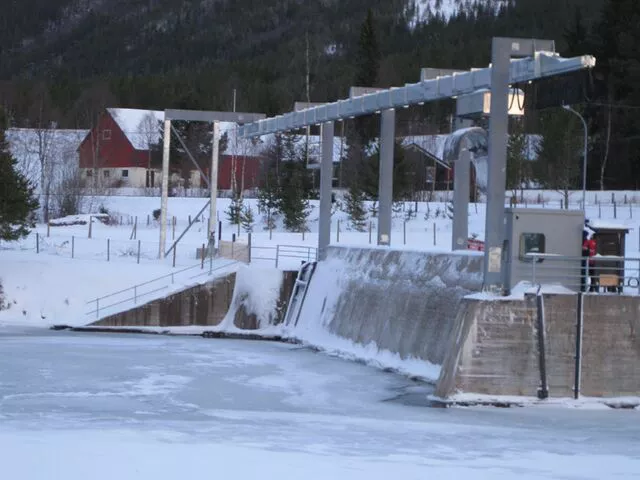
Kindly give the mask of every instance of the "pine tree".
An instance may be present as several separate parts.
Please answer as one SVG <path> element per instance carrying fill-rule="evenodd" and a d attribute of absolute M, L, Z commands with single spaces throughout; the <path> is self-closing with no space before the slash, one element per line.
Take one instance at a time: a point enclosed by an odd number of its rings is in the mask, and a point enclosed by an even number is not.
<path fill-rule="evenodd" d="M 28 235 L 30 230 L 34 225 L 34 212 L 40 206 L 34 195 L 34 190 L 25 177 L 17 168 L 17 161 L 11 156 L 5 136 L 6 123 L 4 114 L 0 109 L 0 240 L 13 241 Z"/>
<path fill-rule="evenodd" d="M 512 190 L 513 196 L 517 197 L 517 190 L 522 188 L 527 179 L 526 169 L 528 165 L 527 152 L 527 137 L 524 131 L 523 125 L 520 120 L 516 120 L 514 129 L 508 140 L 507 151 L 507 168 L 506 172 L 507 188 Z"/>
<path fill-rule="evenodd" d="M 358 45 L 358 52 L 355 60 L 356 66 L 355 85 L 360 86 L 374 86 L 377 81 L 380 61 L 381 56 L 374 23 L 373 12 L 369 9 L 365 20 L 361 27 Z"/>
<path fill-rule="evenodd" d="M 405 199 L 411 190 L 412 175 L 410 174 L 409 161 L 405 158 L 404 149 L 400 142 L 396 141 L 394 145 L 393 176 L 393 201 L 399 201 Z M 366 196 L 372 199 L 378 199 L 379 189 L 380 152 L 379 147 L 376 147 L 375 153 L 368 158 L 363 169 L 362 176 L 362 188 Z"/>
<path fill-rule="evenodd" d="M 365 231 L 366 223 L 366 213 L 364 203 L 365 196 L 363 191 L 359 188 L 358 184 L 354 181 L 344 197 L 346 214 L 347 213 L 352 226 L 355 230 L 360 232 Z"/>
<path fill-rule="evenodd" d="M 254 220 L 254 216 L 253 211 L 250 205 L 245 205 L 242 209 L 240 217 L 240 221 L 244 231 L 248 233 L 253 231 Z"/>
<path fill-rule="evenodd" d="M 536 162 L 533 162 L 535 177 L 543 188 L 554 189 L 564 194 L 564 207 L 568 209 L 569 191 L 578 187 L 581 169 L 582 135 L 578 125 L 579 119 L 562 109 L 554 109 L 544 113 L 541 117 L 541 130 L 542 138 L 536 148 L 538 156 Z"/>
<path fill-rule="evenodd" d="M 361 27 L 355 61 L 356 70 L 354 78 L 354 85 L 361 87 L 373 87 L 377 84 L 379 73 L 381 57 L 372 10 L 369 9 L 365 20 Z M 375 115 L 358 116 L 353 122 L 354 126 L 354 130 L 353 134 L 357 137 L 357 142 L 350 138 L 349 144 L 356 144 L 363 149 L 363 155 L 370 142 L 376 137 L 379 130 L 379 117 Z"/>
<path fill-rule="evenodd" d="M 238 195 L 234 195 L 230 204 L 226 212 L 228 223 L 236 225 L 241 222 L 241 215 L 243 208 L 243 201 L 242 197 Z"/>
<path fill-rule="evenodd" d="M 258 202 L 258 212 L 264 216 L 267 229 L 273 229 L 275 226 L 275 216 L 279 210 L 280 204 L 280 197 L 279 188 L 276 175 L 274 170 L 270 170 L 266 175 L 265 181 L 259 189 L 257 194 Z"/>
<path fill-rule="evenodd" d="M 279 203 L 280 210 L 283 215 L 284 227 L 289 231 L 298 232 L 307 230 L 306 222 L 309 212 L 309 203 L 304 190 L 304 177 L 306 170 L 302 162 L 289 161 L 282 164 L 282 178 Z"/>
<path fill-rule="evenodd" d="M 623 107 L 637 105 L 640 101 L 640 52 L 637 47 L 640 40 L 640 2 L 633 0 L 606 0 L 599 23 L 595 29 L 594 41 L 595 47 L 594 52 L 598 60 L 596 73 L 605 80 L 598 84 L 600 100 L 609 107 L 595 110 L 601 114 L 596 121 L 594 136 L 601 138 L 600 167 L 600 188 L 605 189 L 605 173 L 609 165 L 609 160 L 615 159 L 615 175 L 618 185 L 628 185 L 637 188 L 640 175 L 640 155 L 638 147 L 638 133 L 640 129 L 640 116 L 637 109 L 617 108 L 617 104 Z"/>

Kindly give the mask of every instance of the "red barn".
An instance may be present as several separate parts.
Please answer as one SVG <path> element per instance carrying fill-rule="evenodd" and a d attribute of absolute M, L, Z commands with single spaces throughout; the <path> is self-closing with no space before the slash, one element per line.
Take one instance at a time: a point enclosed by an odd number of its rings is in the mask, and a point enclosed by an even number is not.
<path fill-rule="evenodd" d="M 82 177 L 89 183 L 110 187 L 159 187 L 161 179 L 161 169 L 152 167 L 152 158 L 150 146 L 161 141 L 164 112 L 146 110 L 109 108 L 103 114 L 96 125 L 89 133 L 79 147 L 79 165 Z M 250 189 L 258 187 L 261 158 L 253 148 L 243 148 L 235 138 L 235 124 L 222 123 L 221 132 L 226 132 L 229 138 L 227 150 L 219 156 L 218 188 L 225 190 L 231 189 L 232 177 L 232 166 L 235 162 L 236 186 Z M 207 186 L 202 180 L 200 172 L 194 167 L 190 174 L 190 186 L 197 188 Z M 182 175 L 172 166 L 172 182 L 179 183 Z M 209 168 L 203 168 L 204 173 L 209 176 Z"/>

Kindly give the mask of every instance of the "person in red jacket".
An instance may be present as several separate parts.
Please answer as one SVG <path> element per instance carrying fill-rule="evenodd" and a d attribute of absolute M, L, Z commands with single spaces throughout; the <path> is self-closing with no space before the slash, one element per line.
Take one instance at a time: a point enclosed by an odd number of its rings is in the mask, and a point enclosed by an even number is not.
<path fill-rule="evenodd" d="M 583 259 L 582 264 L 581 287 L 582 292 L 586 291 L 587 262 L 588 264 L 588 274 L 590 278 L 590 285 L 589 292 L 597 292 L 599 288 L 595 265 L 595 261 L 593 258 L 597 252 L 597 243 L 591 234 L 585 229 L 583 233 L 582 253 Z"/>

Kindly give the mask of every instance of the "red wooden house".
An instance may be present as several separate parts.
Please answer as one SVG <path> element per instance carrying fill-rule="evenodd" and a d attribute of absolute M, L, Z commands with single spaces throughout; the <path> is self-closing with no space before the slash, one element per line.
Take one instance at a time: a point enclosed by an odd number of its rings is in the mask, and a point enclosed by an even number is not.
<path fill-rule="evenodd" d="M 79 147 L 79 165 L 82 177 L 87 183 L 108 187 L 160 187 L 161 170 L 152 164 L 151 146 L 161 140 L 164 112 L 148 110 L 109 108 L 102 114 L 97 124 L 87 135 Z M 218 188 L 224 190 L 231 189 L 232 177 L 232 165 L 235 164 L 236 180 L 239 188 L 243 183 L 246 190 L 258 187 L 261 158 L 255 149 L 241 149 L 236 141 L 232 141 L 235 124 L 223 124 L 220 131 L 227 131 L 230 139 L 227 150 L 221 153 L 219 160 Z M 195 165 L 191 172 L 189 185 L 194 188 L 207 187 Z M 179 184 L 182 180 L 182 175 L 171 166 L 172 183 Z M 205 175 L 209 176 L 209 167 L 202 165 Z"/>

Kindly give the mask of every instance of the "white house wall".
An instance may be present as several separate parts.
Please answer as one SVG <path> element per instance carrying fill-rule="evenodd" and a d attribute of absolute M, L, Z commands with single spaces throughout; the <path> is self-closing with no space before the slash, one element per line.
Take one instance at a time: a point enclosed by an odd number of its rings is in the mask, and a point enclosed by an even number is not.
<path fill-rule="evenodd" d="M 146 188 L 147 169 L 142 167 L 129 167 L 125 168 L 97 168 L 99 169 L 86 168 L 80 169 L 82 178 L 89 185 L 95 185 L 94 175 L 97 176 L 97 185 L 103 187 L 110 187 L 117 186 L 139 188 Z M 161 180 L 161 170 L 152 170 L 155 174 L 155 181 L 154 186 L 159 187 Z"/>

